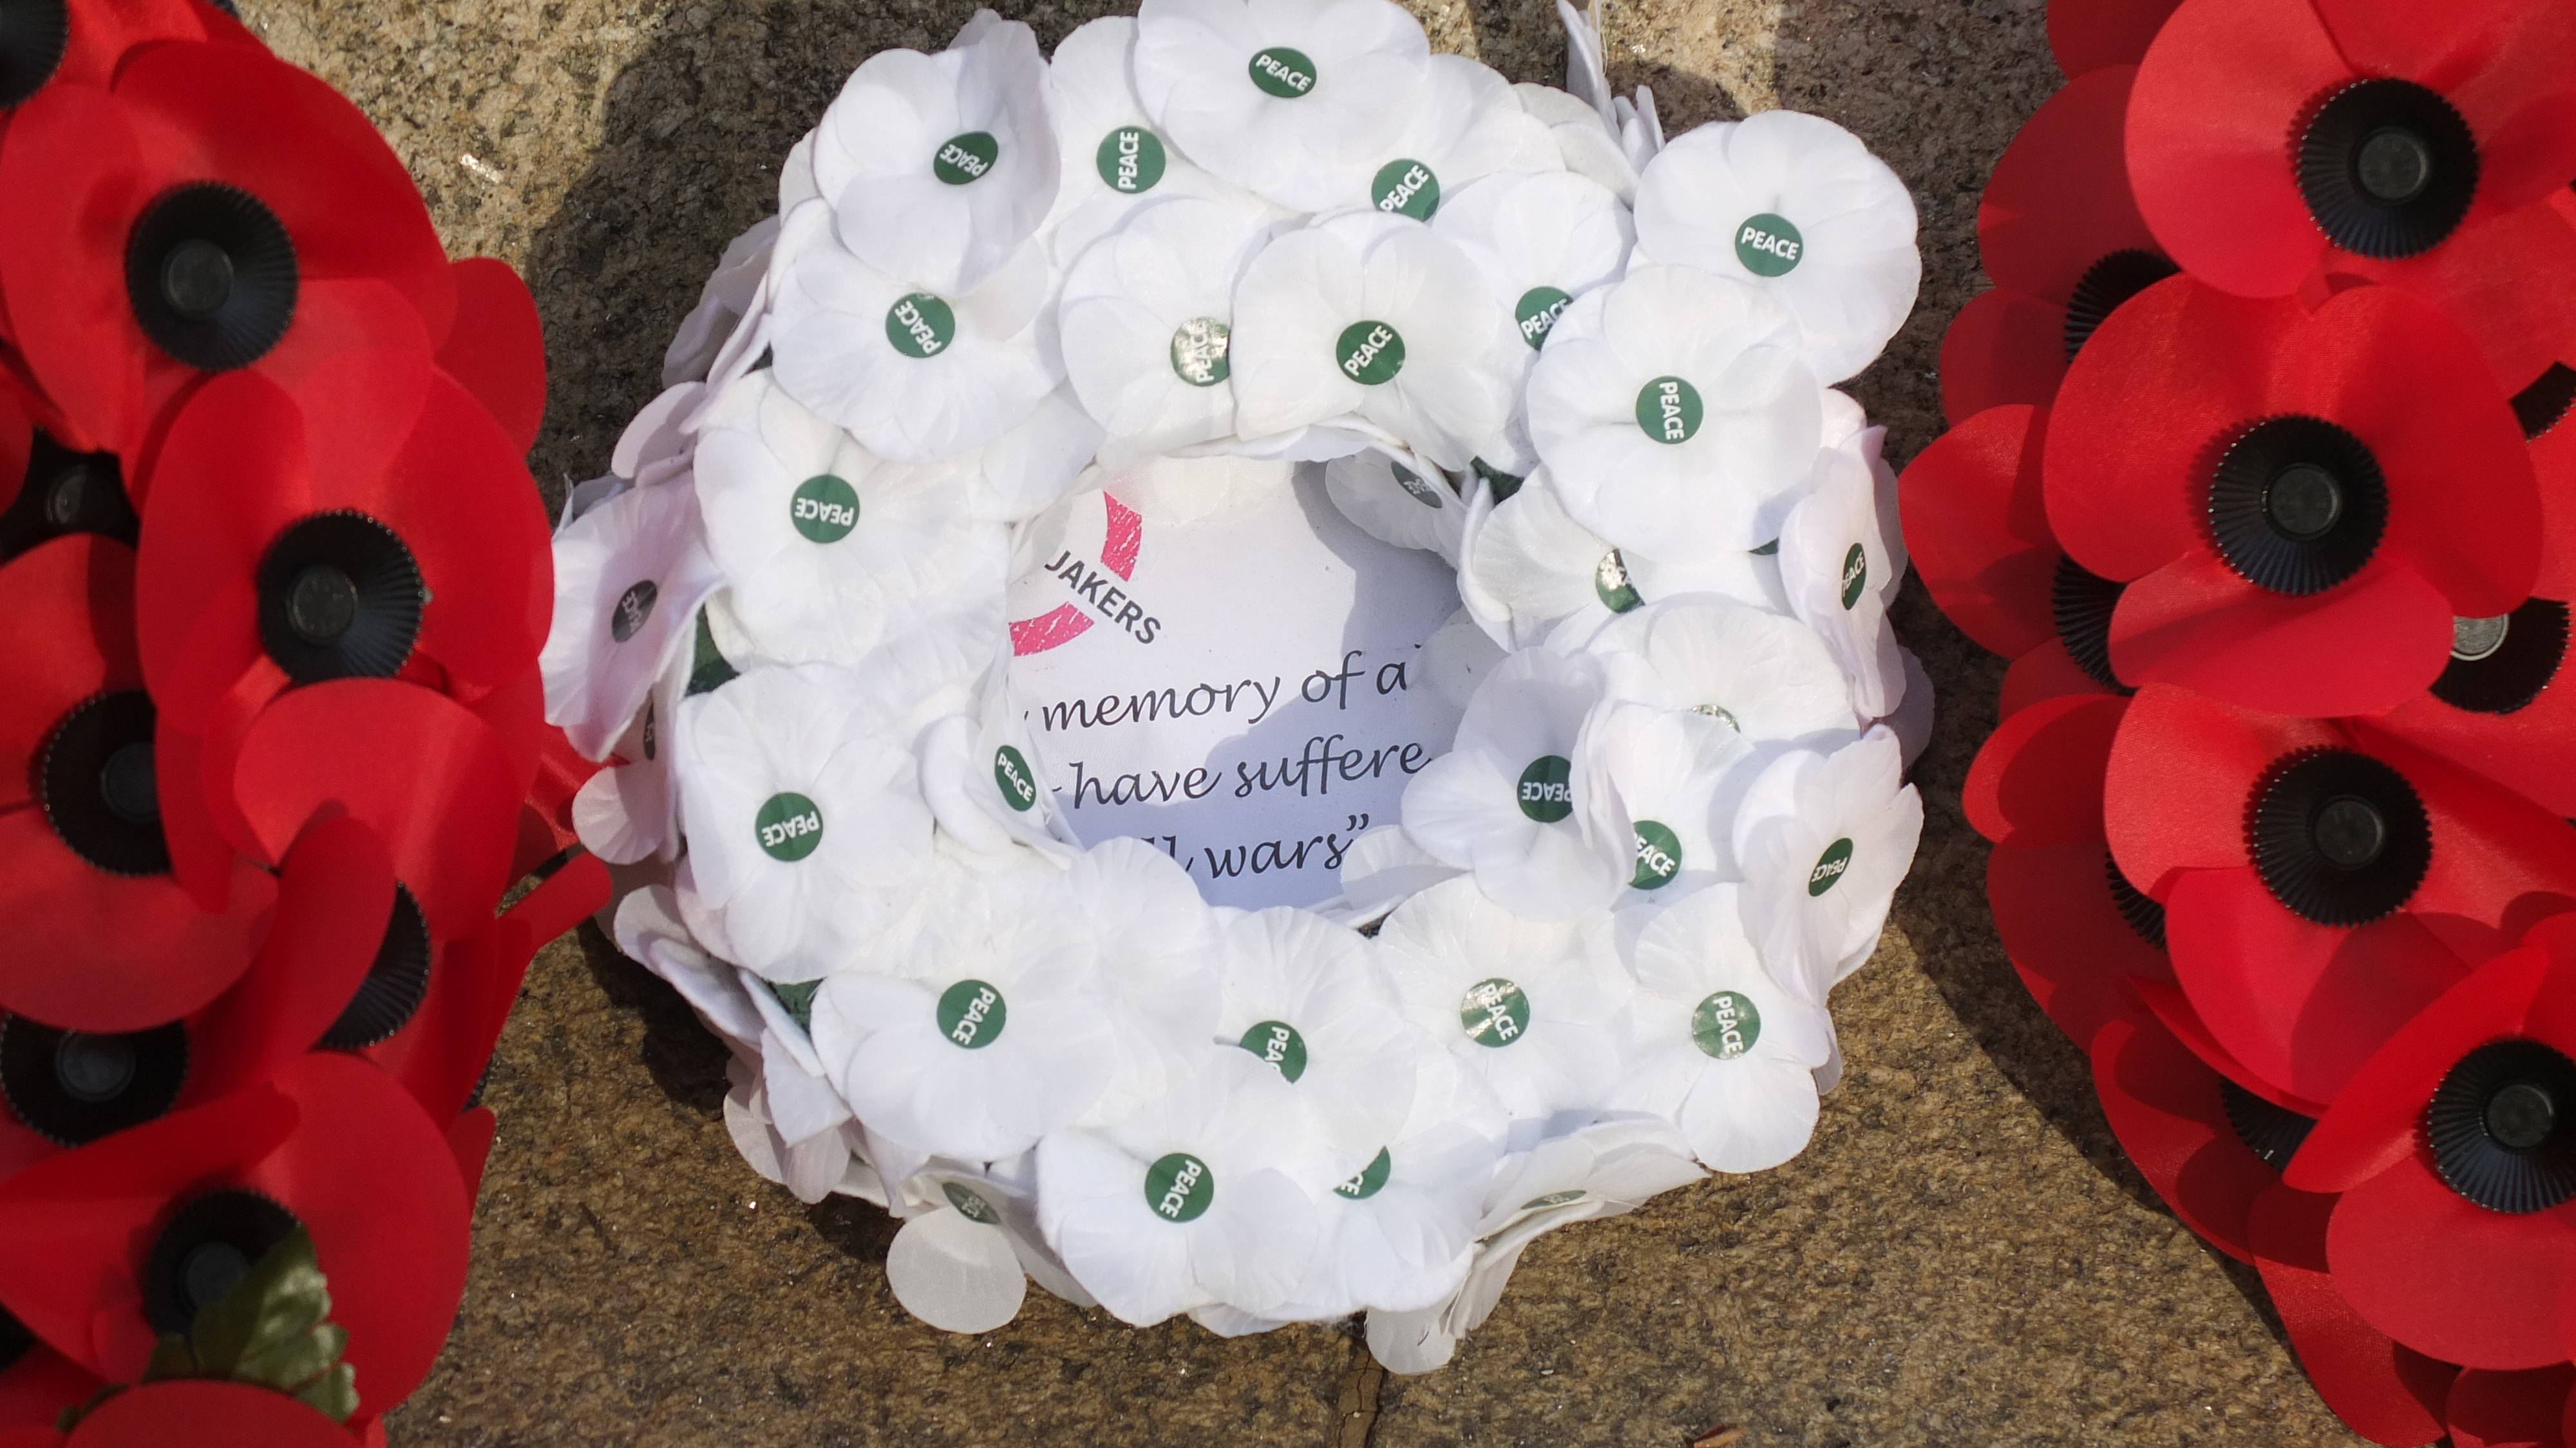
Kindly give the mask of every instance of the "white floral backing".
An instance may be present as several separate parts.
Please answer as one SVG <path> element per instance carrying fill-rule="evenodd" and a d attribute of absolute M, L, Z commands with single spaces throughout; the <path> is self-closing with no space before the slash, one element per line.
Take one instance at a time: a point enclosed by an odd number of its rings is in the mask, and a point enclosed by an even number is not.
<path fill-rule="evenodd" d="M 727 1123 L 748 1162 L 807 1201 L 850 1192 L 904 1218 L 886 1264 L 898 1300 L 939 1328 L 984 1332 L 1018 1312 L 1027 1280 L 1141 1326 L 1184 1312 L 1221 1334 L 1364 1313 L 1375 1354 L 1398 1372 L 1435 1368 L 1493 1307 L 1525 1244 L 1551 1227 L 1623 1211 L 1703 1173 L 1765 1170 L 1800 1152 L 1841 1069 L 1826 992 L 1870 956 L 1921 825 L 1902 767 L 1928 731 L 1931 689 L 1886 622 L 1904 564 L 1878 432 L 1833 384 L 1869 364 L 1910 311 L 1920 274 L 1909 193 L 1853 136 L 1821 118 L 1773 111 L 1664 140 L 1650 93 L 1610 95 L 1593 25 L 1566 5 L 1571 94 L 1429 50 L 1419 23 L 1388 0 L 1145 0 L 1141 14 L 1086 23 L 1044 59 L 1029 28 L 981 11 L 946 51 L 871 56 L 781 168 L 780 210 L 730 245 L 604 477 L 574 489 L 557 542 L 557 614 L 544 658 L 549 715 L 602 770 L 576 801 L 580 835 L 622 878 L 609 923 L 619 947 L 675 985 L 735 1053 Z M 1148 516 L 1206 517 L 1266 496 L 1304 466 L 1362 529 L 1455 566 L 1461 603 L 1439 681 L 1463 710 L 1454 745 L 1406 784 L 1399 823 L 1363 833 L 1340 864 L 1341 898 L 1311 909 L 1212 907 L 1166 854 L 1132 839 L 1076 840 L 1042 781 L 1010 690 L 1005 592 L 1038 517 L 1095 488 Z"/>

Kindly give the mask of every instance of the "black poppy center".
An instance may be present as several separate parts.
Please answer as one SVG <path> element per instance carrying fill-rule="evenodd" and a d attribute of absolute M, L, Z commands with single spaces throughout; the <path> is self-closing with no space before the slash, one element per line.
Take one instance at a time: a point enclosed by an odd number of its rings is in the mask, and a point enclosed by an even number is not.
<path fill-rule="evenodd" d="M 2461 618 L 2454 621 L 2454 645 L 2450 660 L 2430 688 L 2436 699 L 2468 712 L 2500 715 L 2513 713 L 2531 704 L 2551 683 L 2566 654 L 2570 611 L 2565 603 L 2533 597 L 2508 614 L 2487 618 Z"/>
<path fill-rule="evenodd" d="M 2418 255 L 2448 238 L 2465 216 L 2476 193 L 2481 163 L 2475 135 L 2456 109 L 2441 94 L 2411 81 L 2385 78 L 2357 82 L 2338 92 L 2320 107 L 2301 139 L 2297 160 L 2298 183 L 2312 218 L 2332 243 L 2348 251 L 2379 260 Z"/>
<path fill-rule="evenodd" d="M 115 1034 L 63 1030 L 23 1017 L 0 1020 L 0 1092 L 12 1112 L 32 1130 L 61 1146 L 78 1146 L 165 1115 L 178 1098 L 187 1075 L 189 1044 L 185 1027 L 176 1022 L 139 1032 Z"/>
<path fill-rule="evenodd" d="M 411 551 L 391 529 L 363 513 L 340 511 L 309 516 L 287 527 L 271 544 L 258 569 L 258 614 L 262 641 L 273 660 L 298 684 L 345 677 L 390 677 L 401 669 L 417 640 L 425 598 L 423 581 Z"/>
<path fill-rule="evenodd" d="M 2576 402 L 2576 369 L 2554 360 L 2530 383 L 2511 399 L 2511 405 L 2527 439 L 2536 439 L 2554 428 Z"/>
<path fill-rule="evenodd" d="M 2118 678 L 2112 666 L 2110 647 L 2111 620 L 2126 585 L 2097 577 L 2070 557 L 2061 556 L 2053 578 L 2051 596 L 2053 619 L 2064 647 L 2082 672 L 2095 683 L 2126 696 L 2135 692 Z"/>
<path fill-rule="evenodd" d="M 2541 1211 L 2576 1196 L 2576 1132 L 2564 1129 L 2564 1106 L 2576 1103 L 2576 1060 L 2534 1039 L 2510 1038 L 2487 1043 L 2469 1052 L 2446 1073 L 2425 1109 L 2424 1128 L 2438 1174 L 2459 1195 L 2490 1210 L 2517 1214 Z"/>
<path fill-rule="evenodd" d="M 156 1333 L 189 1333 L 199 1313 L 226 1295 L 255 1264 L 299 1225 L 295 1217 L 279 1204 L 253 1192 L 229 1188 L 200 1196 L 183 1205 L 163 1228 L 147 1255 L 140 1281 L 146 1318 Z"/>
<path fill-rule="evenodd" d="M 2302 753 L 2274 766 L 2267 780 L 2258 787 L 2249 821 L 2250 850 L 2260 878 L 2283 906 L 2311 922 L 2331 926 L 2359 925 L 2388 915 L 2410 898 L 2430 866 L 2430 823 L 2418 795 L 2399 772 L 2380 760 L 2348 750 L 2322 749 Z"/>
<path fill-rule="evenodd" d="M 388 925 L 369 969 L 343 1011 L 317 1044 L 327 1050 L 358 1050 L 381 1043 L 407 1024 L 423 1003 L 429 984 L 433 952 L 432 938 L 419 904 L 408 889 L 397 885 Z"/>
<path fill-rule="evenodd" d="M 198 182 L 176 187 L 155 200 L 136 223 L 127 243 L 126 278 L 129 304 L 142 331 L 174 360 L 207 371 L 231 370 L 257 361 L 276 345 L 292 321 L 298 296 L 298 267 L 293 241 L 273 210 L 249 192 L 222 183 Z"/>
<path fill-rule="evenodd" d="M 65 52 L 69 35 L 68 8 L 64 0 L 0 0 L 0 108 L 13 107 L 29 99 L 53 77 Z"/>
<path fill-rule="evenodd" d="M 95 534 L 134 544 L 140 524 L 123 489 L 120 463 L 114 453 L 73 453 L 39 428 L 33 434 L 26 465 L 15 498 L 0 514 L 0 562 L 73 532 Z"/>
<path fill-rule="evenodd" d="M 2149 250 L 2131 248 L 2112 252 L 2095 261 L 2078 280 L 2069 297 L 2063 337 L 2067 360 L 2072 361 L 2099 326 L 2119 307 L 2148 288 L 2176 274 L 2179 268 L 2165 256 Z"/>
<path fill-rule="evenodd" d="M 2265 420 L 2248 429 L 2224 454 L 2213 474 L 2207 506 L 2213 541 L 2226 563 L 2247 581 L 2273 592 L 2291 595 L 2314 594 L 2347 580 L 2370 560 L 2384 532 L 2389 507 L 2385 479 L 2368 445 L 2349 431 L 2318 418 L 2292 415 Z"/>
<path fill-rule="evenodd" d="M 61 717 L 46 740 L 38 769 L 39 801 L 49 823 L 68 847 L 93 866 L 119 875 L 142 876 L 165 872 L 171 863 L 160 824 L 152 744 L 156 715 L 148 694 L 139 689 L 95 695 Z"/>
<path fill-rule="evenodd" d="M 2166 949 L 2166 912 L 2164 906 L 2130 882 L 2106 848 L 2104 856 L 2106 880 L 2112 901 L 2130 929 L 2149 945 L 2159 950 Z"/>
<path fill-rule="evenodd" d="M 2282 1170 L 2316 1124 L 2315 1119 L 2268 1101 L 2223 1078 L 2220 1082 L 2220 1096 L 2229 1126 L 2247 1149 L 2274 1171 Z"/>

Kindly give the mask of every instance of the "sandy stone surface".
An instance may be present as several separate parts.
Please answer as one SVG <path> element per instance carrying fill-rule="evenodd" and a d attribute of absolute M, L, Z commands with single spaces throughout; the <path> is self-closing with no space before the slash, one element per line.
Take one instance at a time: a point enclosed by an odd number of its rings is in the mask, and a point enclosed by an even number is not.
<path fill-rule="evenodd" d="M 1531 1249 L 1500 1310 L 1443 1373 L 1383 1378 L 1347 1331 L 1315 1326 L 1224 1342 L 1183 1321 L 1141 1332 L 1035 1293 L 1018 1323 L 978 1339 L 933 1333 L 894 1305 L 881 1266 L 893 1224 L 855 1202 L 805 1208 L 743 1167 L 721 1129 L 722 1056 L 673 995 L 585 930 L 539 957 L 486 1096 L 503 1123 L 477 1220 L 476 1265 L 455 1335 L 436 1374 L 393 1422 L 400 1444 L 1074 1444 L 1332 1448 L 1588 1444 L 1680 1448 L 1721 1423 L 1745 1428 L 1745 1446 L 2347 1443 L 2282 1344 L 2247 1272 L 2205 1248 L 2155 1203 L 2104 1127 L 2082 1060 L 2023 995 L 2000 952 L 1980 896 L 1985 850 L 1962 820 L 1958 789 L 1991 713 L 2000 664 L 1963 641 L 1910 585 L 1898 618 L 1941 689 L 1940 735 L 1917 771 L 1930 823 L 1877 959 L 1834 1000 L 1852 1070 L 1803 1159 L 1775 1173 L 1678 1190 L 1634 1216 L 1553 1234 Z M 659 351 L 725 240 L 772 208 L 776 162 L 861 58 L 882 47 L 937 48 L 969 14 L 964 0 L 242 0 L 246 16 L 282 53 L 344 87 L 385 129 L 428 195 L 452 252 L 499 254 L 528 274 L 545 315 L 555 394 L 532 466 L 549 491 L 601 471 L 621 422 L 655 391 Z M 1855 385 L 1903 460 L 1939 429 L 1932 370 L 1941 328 L 1976 288 L 1975 191 L 2018 124 L 2060 81 L 2043 48 L 2040 0 L 1610 0 L 1606 38 L 1616 84 L 1653 86 L 1670 129 L 1782 104 L 1826 114 L 1856 131 L 1910 182 L 1923 215 L 1922 306 L 1886 357 Z M 1418 0 L 1436 45 L 1481 56 L 1516 79 L 1560 79 L 1564 50 L 1552 9 L 1534 0 Z M 1046 0 L 1011 8 L 1049 44 L 1098 9 Z"/>

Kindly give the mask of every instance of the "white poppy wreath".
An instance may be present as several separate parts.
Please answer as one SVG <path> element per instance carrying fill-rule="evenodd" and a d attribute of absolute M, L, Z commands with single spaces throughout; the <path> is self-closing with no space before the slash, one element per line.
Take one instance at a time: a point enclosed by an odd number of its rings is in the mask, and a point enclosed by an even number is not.
<path fill-rule="evenodd" d="M 679 989 L 736 1054 L 727 1124 L 750 1164 L 807 1200 L 854 1193 L 905 1219 L 887 1260 L 898 1299 L 934 1326 L 983 1332 L 1017 1313 L 1027 1280 L 1140 1325 L 1183 1313 L 1227 1335 L 1366 1312 L 1374 1352 L 1395 1371 L 1435 1368 L 1492 1308 L 1525 1243 L 1555 1225 L 1624 1211 L 1702 1171 L 1757 1172 L 1798 1154 L 1841 1071 L 1826 993 L 1869 957 L 1921 826 L 1902 768 L 1929 728 L 1930 688 L 1886 618 L 1905 564 L 1875 430 L 1835 384 L 1869 364 L 1910 311 L 1918 280 L 1911 198 L 1890 170 L 1829 121 L 1777 111 L 1663 140 L 1650 95 L 1610 96 L 1593 26 L 1566 5 L 1571 95 L 1428 51 L 1422 27 L 1389 0 L 1146 0 L 1139 16 L 1087 23 L 1044 59 L 1029 28 L 981 11 L 946 52 L 870 57 L 783 167 L 779 211 L 730 246 L 605 477 L 575 488 L 557 543 L 557 611 L 544 658 L 550 716 L 603 768 L 576 802 L 583 840 L 621 872 L 616 942 Z M 1399 818 L 1337 844 L 1340 896 L 1310 908 L 1215 906 L 1165 847 L 1074 832 L 1013 677 L 1008 591 L 1072 503 L 1105 491 L 1112 518 L 1239 515 L 1298 479 L 1372 537 L 1452 565 L 1461 609 L 1423 660 L 1450 699 L 1455 740 L 1405 769 Z"/>

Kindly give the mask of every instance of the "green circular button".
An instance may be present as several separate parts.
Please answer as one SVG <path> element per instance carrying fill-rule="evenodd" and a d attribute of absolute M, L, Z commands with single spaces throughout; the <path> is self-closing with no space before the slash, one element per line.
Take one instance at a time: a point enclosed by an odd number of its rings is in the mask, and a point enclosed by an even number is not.
<path fill-rule="evenodd" d="M 1142 127 L 1121 127 L 1106 133 L 1095 153 L 1096 168 L 1104 184 L 1123 194 L 1141 194 L 1154 188 L 1167 170 L 1166 148 L 1155 133 Z"/>
<path fill-rule="evenodd" d="M 1803 255 L 1803 239 L 1797 227 L 1785 218 L 1775 214 L 1761 213 L 1746 219 L 1737 230 L 1735 247 L 1740 263 L 1757 276 L 1774 277 L 1786 274 L 1798 265 Z"/>
<path fill-rule="evenodd" d="M 1761 1027 L 1760 1012 L 1748 997 L 1732 991 L 1718 991 L 1708 996 L 1694 1009 L 1691 1020 L 1692 1039 L 1699 1049 L 1714 1059 L 1729 1060 L 1743 1055 L 1757 1042 Z"/>
<path fill-rule="evenodd" d="M 912 293 L 898 300 L 889 310 L 885 324 L 886 336 L 899 353 L 915 358 L 928 358 L 944 350 L 955 338 L 955 320 L 953 311 L 943 299 L 928 293 Z"/>
<path fill-rule="evenodd" d="M 979 980 L 967 979 L 954 983 L 943 992 L 937 1004 L 936 1017 L 942 1035 L 963 1049 L 981 1049 L 993 1043 L 1003 1033 L 1007 1019 L 1007 1004 L 996 988 Z"/>
<path fill-rule="evenodd" d="M 1563 756 L 1545 755 L 1531 762 L 1522 773 L 1517 784 L 1516 802 L 1524 816 L 1539 823 L 1555 823 L 1568 817 L 1572 812 L 1571 762 Z"/>
<path fill-rule="evenodd" d="M 1174 1223 L 1188 1223 L 1203 1215 L 1212 1203 L 1214 1192 L 1213 1174 L 1201 1159 L 1184 1152 L 1173 1152 L 1158 1159 L 1147 1170 L 1144 1185 L 1144 1200 L 1157 1216 Z"/>
<path fill-rule="evenodd" d="M 1650 381 L 1639 392 L 1635 406 L 1635 417 L 1639 427 L 1657 441 L 1670 445 L 1687 441 L 1699 430 L 1705 414 L 1700 394 L 1690 382 L 1679 377 L 1664 376 Z"/>
<path fill-rule="evenodd" d="M 1436 174 L 1424 162 L 1400 157 L 1380 168 L 1372 180 L 1370 191 L 1371 203 L 1381 212 L 1404 215 L 1417 220 L 1429 220 L 1439 204 L 1441 192 Z"/>
<path fill-rule="evenodd" d="M 1248 72 L 1253 83 L 1267 94 L 1281 98 L 1298 98 L 1311 93 L 1318 79 L 1316 66 L 1305 54 L 1293 48 L 1281 46 L 1266 48 L 1254 54 L 1248 63 Z"/>
<path fill-rule="evenodd" d="M 1392 327 L 1382 322 L 1364 319 L 1344 328 L 1337 341 L 1335 352 L 1341 371 L 1363 385 L 1376 386 L 1390 381 L 1401 371 L 1405 358 L 1405 347 L 1402 339 Z"/>
<path fill-rule="evenodd" d="M 1530 1023 L 1530 1004 L 1524 991 L 1509 979 L 1496 977 L 1479 982 L 1467 991 L 1460 1006 L 1461 1025 L 1469 1039 L 1482 1046 L 1500 1049 L 1525 1037 Z"/>
<path fill-rule="evenodd" d="M 846 537 L 856 527 L 860 512 L 860 500 L 852 486 L 840 477 L 826 474 L 807 479 L 793 491 L 790 504 L 791 522 L 798 533 L 808 540 L 820 544 L 834 543 Z"/>
<path fill-rule="evenodd" d="M 1853 852 L 1853 842 L 1848 838 L 1841 838 L 1832 843 L 1820 856 L 1810 875 L 1806 888 L 1811 897 L 1819 897 L 1834 888 L 1846 871 Z"/>
<path fill-rule="evenodd" d="M 780 792 L 770 797 L 757 812 L 755 823 L 758 842 L 763 850 L 772 857 L 783 862 L 801 861 L 811 855 L 819 845 L 823 832 L 823 820 L 818 806 L 806 796 L 793 792 Z"/>
<path fill-rule="evenodd" d="M 935 155 L 933 169 L 938 179 L 949 185 L 967 185 L 989 174 L 998 157 L 999 147 L 996 138 L 988 133 L 977 131 L 960 134 L 943 143 Z"/>

